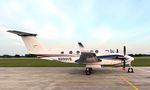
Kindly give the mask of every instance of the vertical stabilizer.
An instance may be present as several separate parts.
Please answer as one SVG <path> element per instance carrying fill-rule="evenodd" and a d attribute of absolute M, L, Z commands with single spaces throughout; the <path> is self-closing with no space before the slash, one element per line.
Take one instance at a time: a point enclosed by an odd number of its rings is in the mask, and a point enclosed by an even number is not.
<path fill-rule="evenodd" d="M 23 40 L 25 45 L 27 49 L 30 54 L 44 54 L 48 53 L 48 51 L 38 40 L 36 36 L 38 35 L 36 34 L 28 33 L 19 31 L 11 30 L 8 31 L 8 32 L 16 34 L 19 36 L 21 36 L 22 40 Z"/>

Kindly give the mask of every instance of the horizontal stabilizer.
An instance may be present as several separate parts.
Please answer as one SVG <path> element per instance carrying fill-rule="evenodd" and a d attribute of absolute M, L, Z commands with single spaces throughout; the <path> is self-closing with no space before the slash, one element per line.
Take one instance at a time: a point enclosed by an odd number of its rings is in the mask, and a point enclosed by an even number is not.
<path fill-rule="evenodd" d="M 84 48 L 83 44 L 80 42 L 78 42 L 79 47 L 80 47 Z"/>
<path fill-rule="evenodd" d="M 80 48 L 81 52 L 86 52 L 86 51 L 83 44 L 80 42 L 78 42 L 78 44 Z"/>
<path fill-rule="evenodd" d="M 16 34 L 19 36 L 37 36 L 37 34 L 28 33 L 20 31 L 12 30 L 8 30 L 10 31 L 6 31 L 8 32 Z"/>

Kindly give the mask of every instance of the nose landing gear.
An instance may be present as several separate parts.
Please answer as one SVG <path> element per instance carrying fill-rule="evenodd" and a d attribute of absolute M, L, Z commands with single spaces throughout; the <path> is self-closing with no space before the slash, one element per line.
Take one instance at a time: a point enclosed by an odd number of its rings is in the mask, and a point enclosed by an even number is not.
<path fill-rule="evenodd" d="M 130 68 L 128 68 L 128 73 L 134 73 L 133 68 L 128 67 Z"/>
<path fill-rule="evenodd" d="M 131 63 L 129 64 L 128 73 L 134 73 L 134 71 L 132 67 Z"/>

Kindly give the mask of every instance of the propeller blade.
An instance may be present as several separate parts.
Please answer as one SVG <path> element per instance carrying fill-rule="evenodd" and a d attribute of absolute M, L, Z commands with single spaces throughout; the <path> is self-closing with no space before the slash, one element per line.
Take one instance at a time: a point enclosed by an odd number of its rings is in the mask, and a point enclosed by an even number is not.
<path fill-rule="evenodd" d="M 125 57 L 126 54 L 126 47 L 125 45 L 123 49 L 124 55 Z"/>
<path fill-rule="evenodd" d="M 116 53 L 119 53 L 119 51 L 120 50 L 116 49 Z"/>
<path fill-rule="evenodd" d="M 126 60 L 125 62 L 126 59 L 124 57 L 123 62 L 123 70 L 125 70 L 126 66 Z M 126 46 L 123 47 L 123 53 L 125 57 L 126 54 Z"/>

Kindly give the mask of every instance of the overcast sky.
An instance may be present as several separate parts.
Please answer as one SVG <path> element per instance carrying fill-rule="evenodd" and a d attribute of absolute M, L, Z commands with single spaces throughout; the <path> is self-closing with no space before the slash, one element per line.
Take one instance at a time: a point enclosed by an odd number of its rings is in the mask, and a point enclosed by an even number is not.
<path fill-rule="evenodd" d="M 13 29 L 28 32 L 37 33 L 39 39 L 46 47 L 51 48 L 77 48 L 77 42 L 79 41 L 83 42 L 84 45 L 89 48 L 110 48 L 115 49 L 117 48 L 121 50 L 123 45 L 127 45 L 128 53 L 150 53 L 150 0 L 0 0 L 0 55 L 5 54 L 22 54 L 27 53 L 26 49 L 20 37 L 6 32 L 9 29 Z"/>

